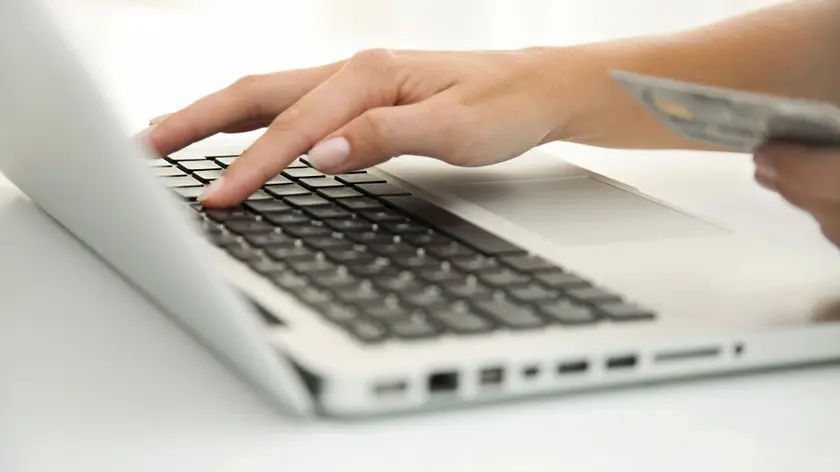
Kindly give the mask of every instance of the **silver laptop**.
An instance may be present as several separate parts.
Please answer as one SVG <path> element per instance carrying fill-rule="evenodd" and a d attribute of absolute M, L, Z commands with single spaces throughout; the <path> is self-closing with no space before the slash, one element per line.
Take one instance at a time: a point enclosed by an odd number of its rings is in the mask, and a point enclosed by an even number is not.
<path fill-rule="evenodd" d="M 817 259 L 735 232 L 645 196 L 627 186 L 533 151 L 506 163 L 478 169 L 455 168 L 430 159 L 406 155 L 370 171 L 334 176 L 320 174 L 302 157 L 236 209 L 206 211 L 194 202 L 202 187 L 219 176 L 238 155 L 234 152 L 183 152 L 157 160 L 132 141 L 45 14 L 33 0 L 4 0 L 0 5 L 0 171 L 53 218 L 268 399 L 292 414 L 354 417 L 455 407 L 563 392 L 824 361 L 840 356 L 840 274 L 840 261 Z"/>

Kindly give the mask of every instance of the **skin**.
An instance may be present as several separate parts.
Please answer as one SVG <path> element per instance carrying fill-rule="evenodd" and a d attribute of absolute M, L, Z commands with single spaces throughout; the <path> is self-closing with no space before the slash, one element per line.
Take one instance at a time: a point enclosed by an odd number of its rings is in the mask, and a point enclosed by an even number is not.
<path fill-rule="evenodd" d="M 778 95 L 840 103 L 840 2 L 833 0 L 793 0 L 699 28 L 670 34 L 564 47 L 529 48 L 515 51 L 363 51 L 346 60 L 318 67 L 249 76 L 174 113 L 156 118 L 142 136 L 157 154 L 165 155 L 219 133 L 232 133 L 268 128 L 201 198 L 206 207 L 235 206 L 300 155 L 307 152 L 314 165 L 326 173 L 339 173 L 366 168 L 404 154 L 430 156 L 458 166 L 483 166 L 513 158 L 538 145 L 559 140 L 610 148 L 643 149 L 707 149 L 682 140 L 657 122 L 607 77 L 609 70 L 614 69 Z M 756 181 L 815 217 L 827 239 L 840 246 L 840 150 L 769 141 L 755 151 Z"/>

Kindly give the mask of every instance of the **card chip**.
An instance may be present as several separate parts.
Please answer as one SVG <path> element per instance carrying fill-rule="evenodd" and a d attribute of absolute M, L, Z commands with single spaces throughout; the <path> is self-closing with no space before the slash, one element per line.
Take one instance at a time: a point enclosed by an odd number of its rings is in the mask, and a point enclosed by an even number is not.
<path fill-rule="evenodd" d="M 673 117 L 685 120 L 693 120 L 693 115 L 689 109 L 682 104 L 678 102 L 671 101 L 655 100 L 656 107 L 662 112 Z"/>

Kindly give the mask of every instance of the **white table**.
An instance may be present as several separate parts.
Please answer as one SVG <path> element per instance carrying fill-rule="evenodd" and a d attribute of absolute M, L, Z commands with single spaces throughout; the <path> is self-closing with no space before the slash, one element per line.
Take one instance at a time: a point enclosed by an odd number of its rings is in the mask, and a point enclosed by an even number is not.
<path fill-rule="evenodd" d="M 458 412 L 361 423 L 296 423 L 276 415 L 242 384 L 17 193 L 7 185 L 0 189 L 0 470 L 5 472 L 80 471 L 91 472 L 180 471 L 222 472 L 296 470 L 389 471 L 626 471 L 630 470 L 741 471 L 837 470 L 836 442 L 840 432 L 840 368 L 835 367 L 572 396 Z M 829 264 L 837 252 L 819 237 L 811 220 L 754 186 L 749 159 L 685 153 L 624 153 L 559 145 L 546 148 L 551 152 L 644 189 L 657 182 L 657 196 L 666 197 L 691 210 L 746 229 L 772 234 L 786 243 L 825 253 Z M 161 44 L 161 38 L 149 33 L 152 24 L 167 32 L 175 23 L 168 14 L 150 13 L 146 16 L 119 17 L 98 34 L 115 34 L 108 46 L 128 51 L 123 56 L 108 48 L 93 57 L 130 126 L 140 126 L 144 117 L 181 103 L 184 97 L 228 80 L 220 64 L 191 65 L 187 79 L 175 67 L 179 46 L 171 46 L 163 70 L 146 70 L 151 61 L 134 60 L 129 54 L 147 44 Z M 248 65 L 245 59 L 232 67 L 234 76 Z M 179 76 L 164 90 L 165 76 Z M 490 2 L 502 11 L 504 2 Z"/>

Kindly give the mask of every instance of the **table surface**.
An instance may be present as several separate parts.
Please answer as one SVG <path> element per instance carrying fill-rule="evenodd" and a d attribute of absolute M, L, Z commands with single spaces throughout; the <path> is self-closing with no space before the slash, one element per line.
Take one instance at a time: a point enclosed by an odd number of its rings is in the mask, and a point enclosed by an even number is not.
<path fill-rule="evenodd" d="M 837 470 L 836 438 L 840 433 L 840 368 L 835 366 L 568 396 L 455 412 L 355 423 L 298 423 L 276 415 L 246 387 L 7 184 L 0 185 L 0 411 L 0 471 L 190 471 L 361 470 L 616 471 L 661 469 L 735 471 Z M 187 1 L 178 9 L 94 2 L 84 8 L 68 8 L 69 2 L 52 2 L 130 127 L 246 73 L 323 60 L 371 45 L 477 47 L 513 47 L 526 44 L 557 44 L 653 31 L 662 27 L 637 11 L 657 7 L 657 19 L 672 18 L 670 29 L 710 20 L 759 2 L 709 1 L 690 6 L 668 2 L 611 0 L 592 7 L 590 2 L 509 1 L 449 2 L 431 0 L 424 3 L 365 0 L 350 2 L 237 2 L 238 11 L 226 3 Z M 811 219 L 753 184 L 750 157 L 699 153 L 606 151 L 557 144 L 546 150 L 737 228 L 753 231 L 835 258 L 836 251 L 820 238 Z M 272 18 L 283 18 L 284 32 L 268 31 Z M 234 54 L 247 45 L 255 54 Z M 270 11 L 252 17 L 260 6 Z M 441 34 L 429 35 L 429 23 Z"/>

